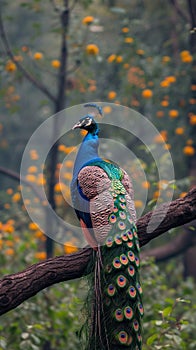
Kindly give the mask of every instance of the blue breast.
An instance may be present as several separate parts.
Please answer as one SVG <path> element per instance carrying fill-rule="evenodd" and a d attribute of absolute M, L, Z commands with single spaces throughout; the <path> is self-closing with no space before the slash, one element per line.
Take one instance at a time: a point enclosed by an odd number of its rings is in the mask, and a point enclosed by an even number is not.
<path fill-rule="evenodd" d="M 81 189 L 78 183 L 78 175 L 80 171 L 83 167 L 87 166 L 89 162 L 101 160 L 101 159 L 98 155 L 98 151 L 99 141 L 97 135 L 87 134 L 82 143 L 77 154 L 74 166 L 73 173 L 73 177 L 70 188 L 71 190 L 72 202 L 77 215 L 79 219 L 83 219 L 87 227 L 92 227 L 91 218 L 90 219 L 89 201 L 87 197 L 83 194 Z"/>

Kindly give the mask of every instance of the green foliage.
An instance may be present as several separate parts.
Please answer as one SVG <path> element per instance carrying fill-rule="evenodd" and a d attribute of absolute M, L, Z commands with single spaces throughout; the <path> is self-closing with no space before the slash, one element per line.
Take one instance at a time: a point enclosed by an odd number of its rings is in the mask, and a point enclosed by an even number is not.
<path fill-rule="evenodd" d="M 20 349 L 35 350 L 42 349 L 46 342 L 50 343 L 51 349 L 65 350 L 63 349 L 73 350 L 81 346 L 77 334 L 83 322 L 81 310 L 82 310 L 83 301 L 81 298 L 81 290 L 84 297 L 86 287 L 82 281 L 72 283 L 62 283 L 47 289 L 0 318 L 0 350 L 22 350 Z M 191 279 L 183 281 L 180 272 L 174 269 L 176 265 L 172 262 L 164 267 L 155 265 L 152 261 L 144 261 L 142 268 L 142 281 L 145 310 L 144 322 L 143 326 L 144 350 L 159 349 L 171 349 L 188 350 L 195 349 L 196 344 L 195 339 L 196 325 L 195 312 L 196 306 L 195 289 L 195 285 Z M 166 272 L 172 268 L 172 281 L 168 280 Z"/>
<path fill-rule="evenodd" d="M 194 282 L 190 279 L 183 281 L 181 274 L 176 268 L 177 265 L 173 262 L 168 263 L 167 265 L 157 266 L 150 260 L 143 263 L 142 271 L 143 289 L 145 310 L 144 325 L 144 350 L 157 349 L 177 349 L 181 350 L 186 349 L 194 349 L 196 344 L 195 339 L 195 328 L 196 320 L 195 316 L 196 302 L 195 294 L 194 290 L 195 286 Z M 167 270 L 171 270 L 172 272 L 171 280 L 168 280 L 167 275 Z"/>

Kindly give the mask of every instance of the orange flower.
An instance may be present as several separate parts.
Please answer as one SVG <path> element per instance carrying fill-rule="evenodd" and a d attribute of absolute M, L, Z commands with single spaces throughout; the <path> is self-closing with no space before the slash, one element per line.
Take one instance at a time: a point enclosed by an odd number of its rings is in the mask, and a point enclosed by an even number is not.
<path fill-rule="evenodd" d="M 119 55 L 120 56 L 116 56 L 116 61 L 117 63 L 121 63 L 123 61 L 123 57 Z"/>
<path fill-rule="evenodd" d="M 26 176 L 26 180 L 30 182 L 36 182 L 36 176 L 32 174 L 27 174 Z"/>
<path fill-rule="evenodd" d="M 157 117 L 160 118 L 164 116 L 164 112 L 162 111 L 157 111 L 156 114 Z"/>
<path fill-rule="evenodd" d="M 173 83 L 176 82 L 176 77 L 174 76 L 170 76 L 166 77 L 166 79 L 169 83 Z"/>
<path fill-rule="evenodd" d="M 37 171 L 37 167 L 35 166 L 31 166 L 28 168 L 28 172 L 31 173 L 36 173 Z"/>
<path fill-rule="evenodd" d="M 138 208 L 142 208 L 143 206 L 143 202 L 140 200 L 135 200 L 134 203 L 135 203 L 135 207 Z"/>
<path fill-rule="evenodd" d="M 116 93 L 115 91 L 110 91 L 108 94 L 108 99 L 113 100 L 111 99 L 115 99 L 117 94 Z"/>
<path fill-rule="evenodd" d="M 142 187 L 145 189 L 149 189 L 150 187 L 150 182 L 148 181 L 143 181 L 142 183 Z"/>
<path fill-rule="evenodd" d="M 103 112 L 107 114 L 111 113 L 112 109 L 110 106 L 104 106 L 103 108 Z"/>
<path fill-rule="evenodd" d="M 99 49 L 97 45 L 93 44 L 88 44 L 86 47 L 86 53 L 89 55 L 97 55 L 99 53 Z"/>
<path fill-rule="evenodd" d="M 168 82 L 166 79 L 162 81 L 161 80 L 160 85 L 161 87 L 166 88 L 170 86 L 169 80 Z"/>
<path fill-rule="evenodd" d="M 182 62 L 187 63 L 191 63 L 193 61 L 193 57 L 192 56 L 188 50 L 185 50 L 180 53 L 181 59 Z"/>
<path fill-rule="evenodd" d="M 54 68 L 58 69 L 61 65 L 60 61 L 56 59 L 51 61 L 51 66 Z"/>
<path fill-rule="evenodd" d="M 30 153 L 31 160 L 32 159 L 33 160 L 37 160 L 39 157 L 36 150 L 32 149 L 34 150 L 30 150 L 29 154 Z"/>
<path fill-rule="evenodd" d="M 133 43 L 134 41 L 135 40 L 131 37 L 126 37 L 124 40 L 125 43 Z"/>
<path fill-rule="evenodd" d="M 13 194 L 13 189 L 12 188 L 8 188 L 6 192 L 8 192 L 6 193 L 10 195 Z"/>
<path fill-rule="evenodd" d="M 145 52 L 143 51 L 145 50 L 139 49 L 136 51 L 137 54 L 142 56 L 142 54 L 143 56 Z"/>
<path fill-rule="evenodd" d="M 111 63 L 115 61 L 116 57 L 116 55 L 115 54 L 111 54 L 107 59 L 108 62 Z"/>
<path fill-rule="evenodd" d="M 5 254 L 10 256 L 14 255 L 14 249 L 13 248 L 9 248 L 5 250 Z"/>
<path fill-rule="evenodd" d="M 54 187 L 55 192 L 66 192 L 68 189 L 68 185 L 67 187 L 64 183 L 60 182 L 58 183 L 56 183 Z"/>
<path fill-rule="evenodd" d="M 43 174 L 38 174 L 37 182 L 36 180 L 37 185 L 44 186 L 46 184 L 46 180 Z"/>
<path fill-rule="evenodd" d="M 44 252 L 36 252 L 35 254 L 35 258 L 41 260 L 45 260 L 46 258 L 46 252 L 42 251 Z"/>
<path fill-rule="evenodd" d="M 36 230 L 34 234 L 35 236 L 35 238 L 41 239 L 44 235 L 42 231 L 40 230 Z"/>
<path fill-rule="evenodd" d="M 66 160 L 68 161 L 64 161 L 66 162 L 64 163 L 67 168 L 72 168 L 74 164 L 72 160 Z"/>
<path fill-rule="evenodd" d="M 123 33 L 128 33 L 129 32 L 129 28 L 127 27 L 123 27 L 122 30 Z"/>
<path fill-rule="evenodd" d="M 13 247 L 14 246 L 14 242 L 11 240 L 7 240 L 5 243 L 7 247 Z"/>
<path fill-rule="evenodd" d="M 167 141 L 167 132 L 166 130 L 162 130 L 159 135 L 158 133 L 154 138 L 154 142 L 157 143 L 163 143 Z"/>
<path fill-rule="evenodd" d="M 164 144 L 163 147 L 166 151 L 167 150 L 171 149 L 171 145 L 167 143 L 168 144 Z"/>
<path fill-rule="evenodd" d="M 185 146 L 183 149 L 183 153 L 188 156 L 193 156 L 195 154 L 195 150 L 193 146 L 189 145 Z"/>
<path fill-rule="evenodd" d="M 196 125 L 196 114 L 192 114 L 191 116 L 190 114 L 190 124 L 192 125 Z"/>
<path fill-rule="evenodd" d="M 173 118 L 177 118 L 179 114 L 179 112 L 177 110 L 173 109 L 169 111 L 169 117 Z"/>
<path fill-rule="evenodd" d="M 16 71 L 17 67 L 16 69 L 16 65 L 13 61 L 9 60 L 6 64 L 5 69 L 7 72 L 12 72 Z"/>
<path fill-rule="evenodd" d="M 94 17 L 92 16 L 87 16 L 83 18 L 82 23 L 82 24 L 86 25 L 90 25 L 94 20 Z"/>
<path fill-rule="evenodd" d="M 184 133 L 184 128 L 183 127 L 179 127 L 175 129 L 175 133 L 178 135 L 183 135 Z"/>
<path fill-rule="evenodd" d="M 72 244 L 68 242 L 69 243 L 64 244 L 64 252 L 67 254 L 72 254 L 78 251 L 78 248 Z"/>
<path fill-rule="evenodd" d="M 43 54 L 40 52 L 36 52 L 33 57 L 35 60 L 41 60 L 43 58 Z"/>
<path fill-rule="evenodd" d="M 29 229 L 33 231 L 36 231 L 38 229 L 38 225 L 34 222 L 30 222 L 29 225 Z"/>
<path fill-rule="evenodd" d="M 162 102 L 161 100 L 161 105 L 164 107 L 168 107 L 169 103 L 167 100 L 163 100 Z"/>
<path fill-rule="evenodd" d="M 148 99 L 152 98 L 153 94 L 152 90 L 148 89 L 146 89 L 142 91 L 142 97 L 146 98 L 144 99 Z"/>
<path fill-rule="evenodd" d="M 61 143 L 58 147 L 58 150 L 62 152 L 65 152 L 66 150 L 66 146 L 62 144 Z"/>
<path fill-rule="evenodd" d="M 185 197 L 187 194 L 187 192 L 183 192 L 178 196 L 181 198 Z"/>
<path fill-rule="evenodd" d="M 14 202 L 18 202 L 21 198 L 21 196 L 19 192 L 16 192 L 12 197 L 12 201 Z"/>
<path fill-rule="evenodd" d="M 164 56 L 163 55 L 162 60 L 163 63 L 167 63 L 172 59 L 168 56 Z"/>
<path fill-rule="evenodd" d="M 65 173 L 63 177 L 67 180 L 71 180 L 72 178 L 72 174 L 67 172 L 68 173 Z"/>

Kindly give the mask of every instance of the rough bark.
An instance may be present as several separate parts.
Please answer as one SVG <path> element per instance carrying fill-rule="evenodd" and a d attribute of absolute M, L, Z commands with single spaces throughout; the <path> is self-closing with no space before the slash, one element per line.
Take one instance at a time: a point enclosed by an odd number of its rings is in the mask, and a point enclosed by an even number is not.
<path fill-rule="evenodd" d="M 57 283 L 81 277 L 89 273 L 88 265 L 93 256 L 93 250 L 90 248 L 85 248 L 80 251 L 71 255 L 62 256 L 47 260 L 33 265 L 21 272 L 11 275 L 5 276 L 0 282 L 0 315 L 3 314 L 16 307 L 45 288 Z M 153 213 L 158 223 L 163 211 L 167 203 L 162 204 L 153 212 L 149 212 L 138 220 L 137 223 L 140 245 L 142 246 L 146 244 L 152 239 L 162 234 L 170 229 L 184 224 L 196 219 L 196 186 L 183 198 L 180 198 L 170 203 L 166 217 L 159 226 L 153 232 L 148 232 L 148 225 Z"/>

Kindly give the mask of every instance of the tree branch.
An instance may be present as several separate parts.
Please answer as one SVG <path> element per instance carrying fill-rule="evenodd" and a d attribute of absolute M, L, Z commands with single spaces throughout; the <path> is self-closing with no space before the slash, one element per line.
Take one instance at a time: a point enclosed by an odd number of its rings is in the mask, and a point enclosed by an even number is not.
<path fill-rule="evenodd" d="M 34 85 L 48 97 L 51 101 L 55 102 L 56 100 L 55 96 L 47 89 L 45 85 L 44 85 L 39 81 L 31 74 L 26 70 L 20 62 L 16 60 L 9 44 L 7 36 L 5 32 L 3 21 L 1 14 L 2 10 L 1 12 L 0 10 L 0 34 L 4 47 L 6 53 L 15 64 L 20 72 L 25 76 L 27 80 L 28 80 Z"/>
<path fill-rule="evenodd" d="M 176 11 L 184 21 L 189 22 L 190 22 L 190 19 L 187 13 L 183 11 L 177 1 L 178 0 L 170 0 L 170 2 L 175 9 Z"/>
<path fill-rule="evenodd" d="M 80 251 L 71 255 L 62 256 L 51 259 L 35 264 L 23 271 L 12 275 L 5 276 L 0 282 L 0 315 L 3 314 L 16 307 L 45 288 L 59 282 L 65 281 L 81 277 L 88 274 L 90 272 L 88 267 L 93 255 L 93 250 L 90 248 L 85 248 Z M 141 246 L 145 245 L 152 239 L 162 234 L 170 229 L 184 224 L 190 222 L 196 218 L 196 188 L 194 186 L 184 198 L 180 198 L 170 203 L 166 218 L 162 222 L 152 233 L 148 232 L 148 225 L 153 213 L 157 219 L 161 217 L 163 210 L 165 210 L 166 203 L 160 206 L 153 212 L 149 212 L 137 221 L 138 233 Z"/>
<path fill-rule="evenodd" d="M 32 189 L 34 193 L 38 198 L 42 203 L 44 200 L 40 194 L 40 193 L 35 185 L 24 178 L 22 177 L 17 173 L 11 170 L 0 166 L 0 173 L 5 175 L 15 180 L 20 182 L 20 181 Z"/>
<path fill-rule="evenodd" d="M 176 237 L 167 244 L 164 245 L 153 249 L 147 250 L 141 253 L 141 259 L 143 259 L 147 257 L 154 257 L 156 262 L 160 262 L 175 257 L 180 254 L 184 252 L 191 247 L 195 246 L 196 245 L 196 241 L 195 232 L 189 230 L 189 231 L 183 233 Z"/>

